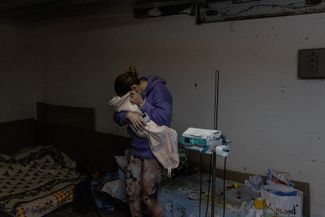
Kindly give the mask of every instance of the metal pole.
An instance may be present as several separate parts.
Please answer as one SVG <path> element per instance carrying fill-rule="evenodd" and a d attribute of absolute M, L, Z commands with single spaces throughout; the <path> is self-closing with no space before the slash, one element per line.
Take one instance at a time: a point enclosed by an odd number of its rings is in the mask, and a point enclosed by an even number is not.
<path fill-rule="evenodd" d="M 213 152 L 212 161 L 212 188 L 211 207 L 211 217 L 214 217 L 215 203 L 215 193 L 216 189 L 215 191 L 216 183 L 216 154 L 217 153 Z"/>
<path fill-rule="evenodd" d="M 218 128 L 218 111 L 219 105 L 218 101 L 219 97 L 219 79 L 220 81 L 219 74 L 219 70 L 216 70 L 215 73 L 215 81 L 214 100 L 214 127 L 216 131 Z M 216 176 L 216 154 L 217 153 L 213 152 L 212 169 L 212 188 L 211 207 L 211 217 L 214 217 L 215 204 L 215 200 Z"/>

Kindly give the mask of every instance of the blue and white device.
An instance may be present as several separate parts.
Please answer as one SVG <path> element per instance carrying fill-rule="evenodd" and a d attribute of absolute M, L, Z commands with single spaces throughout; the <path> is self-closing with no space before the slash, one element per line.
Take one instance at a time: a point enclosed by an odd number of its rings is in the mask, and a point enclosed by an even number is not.
<path fill-rule="evenodd" d="M 188 149 L 198 151 L 207 154 L 211 154 L 215 152 L 218 155 L 225 157 L 227 157 L 229 153 L 229 147 L 226 145 L 230 142 L 220 130 L 201 129 L 199 128 L 189 128 L 182 134 L 181 141 L 181 142 L 187 150 Z"/>

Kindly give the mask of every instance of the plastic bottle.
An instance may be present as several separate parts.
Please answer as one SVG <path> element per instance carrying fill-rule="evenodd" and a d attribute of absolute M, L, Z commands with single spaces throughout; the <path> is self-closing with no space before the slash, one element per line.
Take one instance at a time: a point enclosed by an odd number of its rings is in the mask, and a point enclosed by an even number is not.
<path fill-rule="evenodd" d="M 260 197 L 259 197 L 255 199 L 254 208 L 255 206 L 255 217 L 264 217 L 265 201 L 265 199 Z"/>

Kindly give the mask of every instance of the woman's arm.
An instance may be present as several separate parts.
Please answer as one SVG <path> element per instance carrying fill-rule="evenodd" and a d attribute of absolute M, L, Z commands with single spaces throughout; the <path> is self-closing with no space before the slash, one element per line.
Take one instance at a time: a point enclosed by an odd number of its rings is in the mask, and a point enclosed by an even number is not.
<path fill-rule="evenodd" d="M 134 128 L 140 131 L 143 131 L 145 126 L 145 124 L 142 118 L 141 117 L 140 113 L 136 112 L 128 112 L 122 111 L 124 112 L 116 112 L 114 115 L 114 121 L 120 126 L 122 126 L 128 124 L 132 124 Z"/>
<path fill-rule="evenodd" d="M 129 112 L 123 111 L 119 112 L 115 112 L 114 114 L 114 117 L 113 117 L 116 124 L 119 124 L 117 125 L 121 126 L 125 125 L 129 123 L 129 121 L 127 117 L 127 113 Z"/>
<path fill-rule="evenodd" d="M 148 114 L 151 120 L 152 120 L 156 123 L 161 126 L 163 125 L 170 126 L 172 117 L 172 97 L 170 93 L 166 87 L 162 84 L 157 84 L 152 93 L 154 99 L 152 103 L 147 102 L 146 100 L 145 102 L 140 110 Z"/>

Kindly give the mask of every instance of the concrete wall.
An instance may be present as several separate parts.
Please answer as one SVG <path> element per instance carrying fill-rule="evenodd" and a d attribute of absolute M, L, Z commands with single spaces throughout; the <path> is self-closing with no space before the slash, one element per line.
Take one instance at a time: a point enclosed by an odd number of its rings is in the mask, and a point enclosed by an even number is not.
<path fill-rule="evenodd" d="M 35 104 L 39 90 L 38 87 L 39 82 L 38 69 L 38 56 L 35 52 L 35 43 L 31 43 L 30 38 L 30 34 L 21 28 L 14 27 L 9 25 L 0 24 L 0 105 L 0 122 L 22 119 L 35 118 Z"/>
<path fill-rule="evenodd" d="M 218 128 L 224 131 L 232 141 L 230 154 L 227 165 L 229 169 L 239 171 L 264 175 L 268 167 L 289 172 L 293 179 L 311 183 L 311 216 L 318 217 L 325 216 L 323 211 L 325 190 L 323 183 L 325 164 L 324 156 L 325 122 L 325 85 L 324 80 L 298 80 L 297 75 L 297 53 L 299 49 L 325 47 L 324 14 L 309 15 L 261 19 L 200 25 L 195 25 L 193 17 L 177 16 L 136 21 L 125 16 L 109 18 L 83 18 L 48 24 L 33 30 L 43 33 L 41 64 L 43 82 L 41 100 L 45 102 L 66 105 L 96 107 L 97 131 L 125 135 L 125 129 L 117 127 L 112 120 L 112 111 L 106 102 L 113 96 L 113 81 L 117 74 L 123 72 L 129 64 L 136 65 L 143 75 L 155 74 L 165 78 L 174 97 L 174 107 L 173 126 L 180 134 L 189 127 L 214 128 L 214 79 L 216 69 L 220 71 L 219 117 Z"/>

